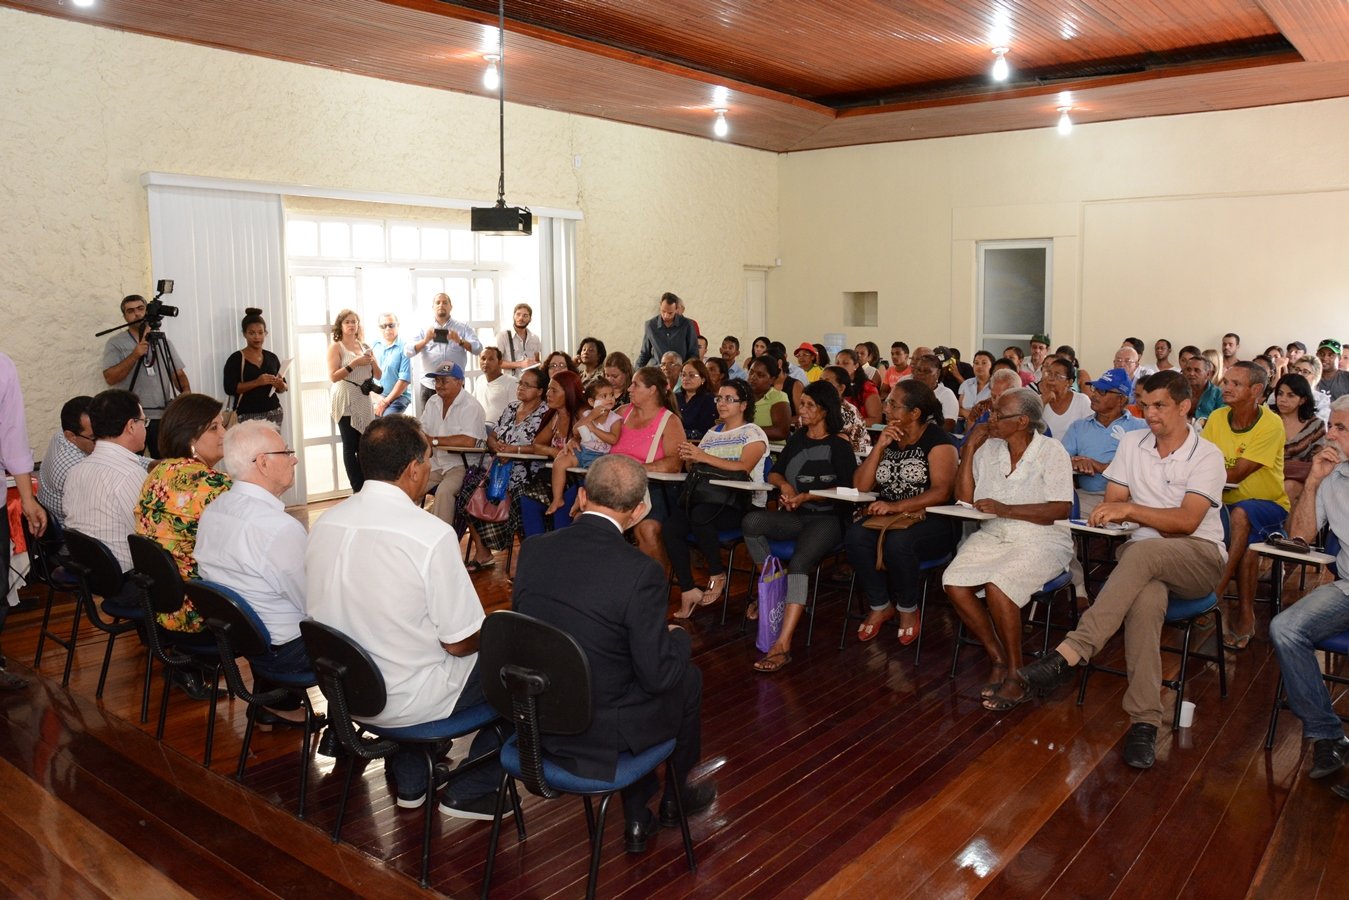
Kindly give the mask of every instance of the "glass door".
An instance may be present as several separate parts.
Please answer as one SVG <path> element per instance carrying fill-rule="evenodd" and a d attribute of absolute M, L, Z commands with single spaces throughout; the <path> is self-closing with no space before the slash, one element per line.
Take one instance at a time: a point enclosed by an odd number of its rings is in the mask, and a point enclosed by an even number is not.
<path fill-rule="evenodd" d="M 358 298 L 358 270 L 354 268 L 325 269 L 296 267 L 292 271 L 290 282 L 294 323 L 296 358 L 290 380 L 299 392 L 299 444 L 296 448 L 302 460 L 297 475 L 297 485 L 307 502 L 329 499 L 347 493 L 351 488 L 341 461 L 341 440 L 331 413 L 332 384 L 326 362 L 333 320 L 341 309 L 360 309 Z M 367 324 L 367 317 L 362 313 L 362 323 Z"/>

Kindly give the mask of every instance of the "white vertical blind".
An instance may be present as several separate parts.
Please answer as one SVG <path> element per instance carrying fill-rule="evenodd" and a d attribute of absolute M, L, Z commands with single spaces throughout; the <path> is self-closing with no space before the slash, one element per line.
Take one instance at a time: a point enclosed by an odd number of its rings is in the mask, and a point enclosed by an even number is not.
<path fill-rule="evenodd" d="M 174 279 L 176 292 L 163 298 L 165 303 L 181 308 L 179 317 L 164 319 L 163 330 L 183 358 L 177 362 L 185 369 L 194 390 L 226 400 L 223 389 L 223 364 L 230 354 L 244 346 L 239 324 L 247 307 L 261 308 L 269 329 L 268 348 L 283 360 L 293 355 L 288 313 L 286 309 L 282 202 L 279 194 L 153 185 L 148 190 L 153 280 Z M 289 394 L 282 394 L 288 444 L 293 447 L 290 425 L 294 418 Z M 294 489 L 284 502 L 295 503 L 304 494 Z"/>

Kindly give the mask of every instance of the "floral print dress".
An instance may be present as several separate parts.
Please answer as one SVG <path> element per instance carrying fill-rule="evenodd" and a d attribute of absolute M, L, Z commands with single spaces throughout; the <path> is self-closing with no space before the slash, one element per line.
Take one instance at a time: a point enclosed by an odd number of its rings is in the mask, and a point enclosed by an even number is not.
<path fill-rule="evenodd" d="M 169 551 L 177 563 L 181 576 L 186 580 L 199 578 L 194 552 L 198 522 L 205 507 L 232 485 L 228 474 L 214 470 L 194 457 L 162 460 L 150 470 L 135 512 L 136 533 L 155 541 Z M 182 608 L 175 614 L 160 614 L 156 619 L 161 626 L 171 631 L 200 632 L 205 624 L 186 599 Z"/>

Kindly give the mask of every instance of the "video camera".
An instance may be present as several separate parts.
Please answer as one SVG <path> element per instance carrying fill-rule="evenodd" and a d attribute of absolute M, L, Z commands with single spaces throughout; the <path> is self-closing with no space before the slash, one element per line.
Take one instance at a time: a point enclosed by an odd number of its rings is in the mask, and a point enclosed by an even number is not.
<path fill-rule="evenodd" d="M 160 328 L 163 317 L 177 317 L 180 311 L 178 307 L 165 304 L 160 298 L 166 294 L 172 294 L 174 289 L 174 280 L 161 279 L 157 283 L 155 296 L 147 305 L 144 321 L 150 330 L 156 330 Z"/>

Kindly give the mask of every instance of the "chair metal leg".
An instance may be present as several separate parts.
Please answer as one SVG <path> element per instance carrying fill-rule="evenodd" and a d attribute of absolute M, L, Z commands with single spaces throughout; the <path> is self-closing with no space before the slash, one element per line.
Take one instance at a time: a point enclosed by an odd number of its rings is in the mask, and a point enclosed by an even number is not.
<path fill-rule="evenodd" d="M 811 645 L 813 637 L 813 630 L 819 586 L 822 575 L 823 561 L 817 567 L 815 574 L 815 581 L 808 608 L 808 626 L 807 637 L 805 645 L 808 649 Z"/>
<path fill-rule="evenodd" d="M 67 656 L 62 679 L 62 688 L 67 687 L 71 674 L 74 655 L 83 607 L 84 599 L 76 605 L 67 652 Z M 92 600 L 86 601 L 92 603 Z"/>
<path fill-rule="evenodd" d="M 423 744 L 424 757 L 426 765 L 427 783 L 425 802 L 420 884 L 424 890 L 429 886 L 429 868 L 433 822 L 438 810 L 439 801 L 434 782 L 434 763 L 431 744 Z"/>
<path fill-rule="evenodd" d="M 305 732 L 302 745 L 302 752 L 300 760 L 298 818 L 304 821 L 306 813 L 308 771 L 311 750 L 314 744 L 315 735 L 314 722 L 314 714 L 306 693 L 302 698 L 305 714 Z M 241 757 L 238 777 L 241 779 L 251 734 L 246 737 Z"/>
<path fill-rule="evenodd" d="M 256 715 L 259 710 L 258 704 L 250 704 L 246 714 L 246 726 L 239 758 L 235 774 L 236 780 L 242 780 L 246 766 L 246 762 L 256 722 Z M 303 808 L 304 796 L 301 790 L 301 808 Z M 308 726 L 308 709 L 306 703 L 306 722 Z M 304 818 L 302 813 L 299 818 Z"/>
<path fill-rule="evenodd" d="M 594 900 L 597 887 L 598 876 L 603 840 L 604 825 L 609 802 L 615 794 L 611 793 L 604 796 L 600 801 L 595 834 L 592 843 L 592 851 L 587 889 L 586 900 Z"/>
<path fill-rule="evenodd" d="M 152 650 L 147 646 L 146 649 L 146 662 L 141 705 L 140 722 L 144 725 L 148 720 L 149 701 L 152 683 L 152 678 L 154 659 Z"/>
<path fill-rule="evenodd" d="M 171 676 L 173 668 L 166 666 L 163 669 L 163 687 L 157 727 L 155 736 L 157 741 L 162 740 L 166 719 L 167 706 L 170 698 Z"/>
<path fill-rule="evenodd" d="M 855 568 L 850 579 L 848 596 L 845 606 L 845 611 L 842 631 L 839 644 L 839 650 L 843 650 L 846 645 L 846 639 L 849 627 L 854 618 L 852 611 L 852 603 L 855 592 L 856 571 Z M 865 619 L 865 613 L 860 613 L 861 617 Z M 859 607 L 861 606 L 861 602 L 859 598 Z"/>
<path fill-rule="evenodd" d="M 1180 667 L 1176 684 L 1176 695 L 1173 718 L 1173 729 L 1179 728 L 1181 715 L 1181 707 L 1183 702 L 1186 678 L 1186 672 L 1189 659 L 1194 619 L 1188 619 L 1185 624 L 1182 643 Z"/>
<path fill-rule="evenodd" d="M 485 866 L 484 878 L 480 895 L 481 900 L 486 900 L 489 896 L 500 832 L 502 818 L 504 811 L 504 804 L 508 783 L 512 790 L 513 798 L 518 805 L 518 798 L 514 798 L 514 783 L 509 774 L 503 771 L 497 794 L 497 799 Z M 519 813 L 517 808 L 516 814 L 518 818 Z"/>
<path fill-rule="evenodd" d="M 1092 663 L 1089 661 L 1081 666 L 1082 670 L 1076 706 L 1083 707 L 1086 692 L 1088 679 L 1094 668 Z"/>
<path fill-rule="evenodd" d="M 922 576 L 923 581 L 920 595 L 919 614 L 919 631 L 915 646 L 914 667 L 918 666 L 921 658 L 924 636 L 924 626 L 926 622 L 926 605 L 929 588 L 931 581 L 926 572 Z"/>
<path fill-rule="evenodd" d="M 214 671 L 214 676 L 210 698 L 204 756 L 204 766 L 209 768 L 213 757 L 213 745 L 218 705 L 218 693 L 213 686 L 218 683 L 220 672 L 220 663 L 216 664 Z"/>
<path fill-rule="evenodd" d="M 952 662 L 949 676 L 950 680 L 955 678 L 958 670 L 959 659 L 964 641 L 964 633 L 963 620 L 958 625 L 954 641 Z"/>
<path fill-rule="evenodd" d="M 55 592 L 49 585 L 46 602 L 33 664 L 34 671 L 38 669 L 43 654 L 44 644 L 49 636 L 61 646 L 66 646 L 63 642 L 49 631 L 49 625 L 52 612 L 54 606 Z M 76 616 L 79 612 L 81 600 L 77 594 L 75 608 Z M 67 652 L 71 652 L 72 648 L 67 647 Z"/>
<path fill-rule="evenodd" d="M 1271 750 L 1274 744 L 1279 715 L 1284 705 L 1284 680 L 1281 674 L 1277 683 L 1274 702 L 1270 716 L 1265 743 L 1265 750 Z"/>
<path fill-rule="evenodd" d="M 697 867 L 688 822 L 681 790 L 675 790 L 674 794 L 679 817 L 686 858 L 691 872 L 696 872 Z M 683 784 L 672 758 L 667 760 L 667 783 L 678 785 Z"/>
<path fill-rule="evenodd" d="M 594 811 L 591 796 L 584 796 L 584 805 L 587 827 L 588 838 L 593 842 L 595 838 L 595 822 Z"/>
<path fill-rule="evenodd" d="M 336 817 L 331 837 L 332 842 L 336 843 L 339 841 L 351 785 L 358 762 L 358 757 L 352 752 L 349 757 L 343 786 Z"/>
<path fill-rule="evenodd" d="M 1215 619 L 1215 654 L 1219 671 L 1220 687 L 1220 696 L 1226 699 L 1228 692 L 1224 649 L 1221 642 L 1224 631 L 1221 609 L 1221 605 L 1214 609 Z"/>

